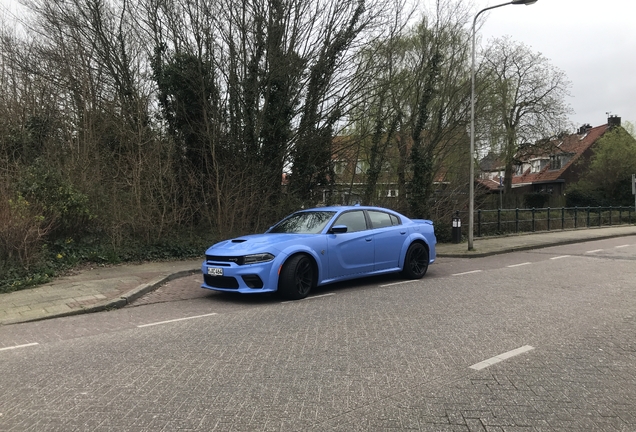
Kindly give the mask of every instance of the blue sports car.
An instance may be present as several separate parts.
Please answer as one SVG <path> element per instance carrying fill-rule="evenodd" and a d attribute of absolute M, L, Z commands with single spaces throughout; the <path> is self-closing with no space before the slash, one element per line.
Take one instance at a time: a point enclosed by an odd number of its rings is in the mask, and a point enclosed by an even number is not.
<path fill-rule="evenodd" d="M 430 263 L 434 263 L 436 239 L 432 220 L 413 220 L 386 208 L 359 206 L 339 206 L 314 208 L 295 212 L 272 227 L 263 234 L 248 235 L 220 242 L 207 249 L 202 269 L 204 280 L 203 288 L 228 292 L 251 293 L 278 292 L 288 299 L 301 299 L 307 296 L 313 287 L 354 278 L 397 272 L 410 279 L 418 279 L 424 276 Z"/>

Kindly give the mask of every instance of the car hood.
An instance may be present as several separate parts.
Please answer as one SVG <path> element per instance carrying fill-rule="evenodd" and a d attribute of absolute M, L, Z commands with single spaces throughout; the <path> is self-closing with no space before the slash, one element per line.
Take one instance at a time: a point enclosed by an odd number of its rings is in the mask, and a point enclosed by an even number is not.
<path fill-rule="evenodd" d="M 280 251 L 288 244 L 302 242 L 303 238 L 314 237 L 319 234 L 280 234 L 266 233 L 264 234 L 256 234 L 243 236 L 223 241 L 215 244 L 206 250 L 206 254 L 227 255 L 240 255 L 253 253 L 270 252 L 270 253 Z"/>

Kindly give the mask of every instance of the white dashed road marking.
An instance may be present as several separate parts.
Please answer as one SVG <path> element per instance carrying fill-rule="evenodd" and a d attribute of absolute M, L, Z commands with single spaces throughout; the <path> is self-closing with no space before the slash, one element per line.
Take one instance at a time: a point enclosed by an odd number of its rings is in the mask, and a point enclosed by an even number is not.
<path fill-rule="evenodd" d="M 617 248 L 623 248 L 631 246 L 628 244 L 624 244 L 626 245 L 621 245 L 614 247 Z"/>
<path fill-rule="evenodd" d="M 453 276 L 457 276 L 469 274 L 478 273 L 484 271 L 482 270 L 472 270 L 474 271 L 470 271 L 454 274 L 451 275 Z"/>
<path fill-rule="evenodd" d="M 570 255 L 561 255 L 563 256 L 558 256 L 550 258 L 551 260 L 555 260 L 565 258 L 570 257 Z"/>
<path fill-rule="evenodd" d="M 217 315 L 217 313 L 209 313 L 211 314 L 207 314 L 176 319 L 158 322 L 140 325 L 136 326 L 139 328 L 148 327 L 152 326 L 165 324 L 170 323 L 187 320 L 205 317 Z"/>
<path fill-rule="evenodd" d="M 35 342 L 36 343 L 31 343 L 19 345 L 12 346 L 1 348 L 0 347 L 0 351 L 10 350 L 15 349 L 32 346 L 39 345 L 39 343 Z"/>
<path fill-rule="evenodd" d="M 328 293 L 326 294 L 313 296 L 304 298 L 304 299 L 288 301 L 281 302 L 281 304 L 290 303 L 296 303 L 299 301 L 310 300 L 323 297 L 332 296 L 336 294 L 334 293 Z"/>
<path fill-rule="evenodd" d="M 522 266 L 528 265 L 533 263 L 529 262 L 523 262 L 525 263 L 516 264 L 507 266 L 508 268 L 512 268 Z"/>
<path fill-rule="evenodd" d="M 497 363 L 507 359 L 518 355 L 534 349 L 531 345 L 526 345 L 491 358 L 475 364 L 469 367 L 475 370 L 480 370 Z"/>
<path fill-rule="evenodd" d="M 603 251 L 603 249 L 598 249 L 596 250 L 585 251 L 587 252 L 584 252 L 589 254 Z"/>
<path fill-rule="evenodd" d="M 408 280 L 410 281 L 404 281 L 392 283 L 388 284 L 380 285 L 380 287 L 387 287 L 391 286 L 404 284 L 408 283 L 412 283 L 416 281 L 412 280 Z"/>

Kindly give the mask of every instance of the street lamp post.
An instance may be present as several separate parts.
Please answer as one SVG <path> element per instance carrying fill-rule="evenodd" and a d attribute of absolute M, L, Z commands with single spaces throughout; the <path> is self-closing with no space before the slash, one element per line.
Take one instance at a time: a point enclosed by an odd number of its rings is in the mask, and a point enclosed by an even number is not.
<path fill-rule="evenodd" d="M 469 196 L 469 211 L 468 234 L 468 250 L 473 251 L 474 206 L 474 160 L 475 138 L 475 61 L 475 43 L 476 23 L 479 16 L 486 11 L 508 5 L 530 5 L 535 3 L 539 0 L 511 0 L 513 1 L 485 8 L 479 11 L 474 18 L 472 25 L 472 53 L 471 76 L 471 116 L 470 141 Z"/>

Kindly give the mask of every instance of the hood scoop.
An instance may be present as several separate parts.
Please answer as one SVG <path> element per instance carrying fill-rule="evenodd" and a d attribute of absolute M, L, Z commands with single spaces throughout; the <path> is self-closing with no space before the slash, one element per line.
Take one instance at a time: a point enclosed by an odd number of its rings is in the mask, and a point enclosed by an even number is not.
<path fill-rule="evenodd" d="M 230 242 L 235 243 L 242 243 L 248 240 L 244 239 L 234 239 Z"/>

